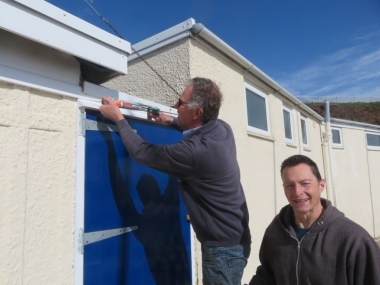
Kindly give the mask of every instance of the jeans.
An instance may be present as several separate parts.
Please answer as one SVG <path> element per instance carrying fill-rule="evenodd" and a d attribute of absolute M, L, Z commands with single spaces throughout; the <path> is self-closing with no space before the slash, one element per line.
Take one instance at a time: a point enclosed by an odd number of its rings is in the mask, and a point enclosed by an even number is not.
<path fill-rule="evenodd" d="M 246 244 L 242 245 L 238 245 L 230 247 L 211 247 L 202 245 L 202 263 L 203 281 L 203 285 L 240 285 L 244 269 L 246 266 L 248 258 L 250 254 L 250 244 Z"/>

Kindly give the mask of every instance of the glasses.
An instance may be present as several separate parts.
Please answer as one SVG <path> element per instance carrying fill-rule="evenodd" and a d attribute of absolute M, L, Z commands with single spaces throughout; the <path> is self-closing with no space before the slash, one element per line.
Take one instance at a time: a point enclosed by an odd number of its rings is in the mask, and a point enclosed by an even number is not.
<path fill-rule="evenodd" d="M 178 107 L 178 108 L 182 105 L 188 104 L 188 102 L 185 102 L 183 101 L 179 98 L 176 104 Z"/>

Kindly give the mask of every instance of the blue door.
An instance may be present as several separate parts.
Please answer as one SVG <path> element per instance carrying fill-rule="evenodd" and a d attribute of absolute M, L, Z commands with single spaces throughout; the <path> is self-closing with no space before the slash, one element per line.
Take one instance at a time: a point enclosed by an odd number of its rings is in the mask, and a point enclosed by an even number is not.
<path fill-rule="evenodd" d="M 84 284 L 128 284 L 133 285 L 146 284 L 169 285 L 173 284 L 184 285 L 191 284 L 190 224 L 185 220 L 187 213 L 181 198 L 177 179 L 166 174 L 138 164 L 132 159 L 126 150 L 114 125 L 102 117 L 98 112 L 87 111 L 86 115 L 85 192 L 84 240 Z M 127 119 L 134 130 L 147 141 L 154 144 L 173 144 L 182 139 L 182 134 L 170 128 L 148 121 L 133 119 Z"/>

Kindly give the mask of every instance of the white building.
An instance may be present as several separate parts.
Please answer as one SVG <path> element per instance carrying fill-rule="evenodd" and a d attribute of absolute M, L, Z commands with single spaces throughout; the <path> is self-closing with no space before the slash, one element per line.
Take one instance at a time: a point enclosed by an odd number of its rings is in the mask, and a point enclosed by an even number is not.
<path fill-rule="evenodd" d="M 250 212 L 250 225 L 252 233 L 252 253 L 242 281 L 247 283 L 255 272 L 258 262 L 258 252 L 265 229 L 281 208 L 287 204 L 280 175 L 280 165 L 285 158 L 295 154 L 303 154 L 312 158 L 318 165 L 327 185 L 324 195 L 351 219 L 360 224 L 376 239 L 380 239 L 380 185 L 377 174 L 380 170 L 380 126 L 349 122 L 335 119 L 330 123 L 323 122 L 323 118 L 297 99 L 230 46 L 201 24 L 192 19 L 188 20 L 134 45 L 138 54 L 180 91 L 187 79 L 197 76 L 210 78 L 219 84 L 224 95 L 224 101 L 219 117 L 228 122 L 234 131 L 243 184 Z M 178 96 L 161 81 L 140 58 L 135 52 L 129 56 L 129 75 L 116 78 L 104 84 L 104 86 L 143 98 L 154 98 L 154 101 L 169 105 L 176 101 Z M 196 244 L 197 272 L 201 275 L 200 246 Z M 340 133 L 342 145 L 335 143 Z M 368 134 L 372 142 L 372 147 L 368 141 Z M 332 132 L 327 130 L 333 126 Z"/>
<path fill-rule="evenodd" d="M 111 193 L 97 204 L 89 204 L 87 194 L 95 193 L 88 185 L 101 179 L 109 183 L 110 177 L 90 173 L 88 165 L 103 171 L 107 164 L 107 149 L 94 149 L 87 145 L 91 136 L 105 130 L 115 131 L 112 125 L 95 120 L 102 95 L 157 106 L 162 110 L 175 115 L 176 111 L 169 107 L 178 97 L 133 53 L 129 43 L 99 29 L 44 1 L 0 0 L 0 190 L 4 200 L 0 211 L 1 223 L 0 250 L 3 254 L 0 264 L 0 284 L 36 283 L 41 284 L 89 284 L 86 274 L 91 262 L 85 256 L 91 242 L 87 230 L 86 219 L 107 217 L 109 209 L 98 209 L 99 205 L 113 203 Z M 235 136 L 242 179 L 250 211 L 250 223 L 253 240 L 251 257 L 242 281 L 247 283 L 256 270 L 259 246 L 266 226 L 286 203 L 279 171 L 281 162 L 290 155 L 301 153 L 314 159 L 329 181 L 329 189 L 325 193 L 347 216 L 360 224 L 375 238 L 380 238 L 379 172 L 380 168 L 379 127 L 338 120 L 331 120 L 334 140 L 324 142 L 325 125 L 322 117 L 303 104 L 206 28 L 190 19 L 134 46 L 138 52 L 181 93 L 186 80 L 195 76 L 209 77 L 219 84 L 224 95 L 224 101 L 220 116 L 232 126 Z M 147 259 L 142 253 L 146 248 L 133 232 L 143 231 L 127 225 L 121 233 L 96 229 L 93 239 L 101 241 L 101 235 L 124 237 L 126 242 L 135 245 L 115 252 L 127 252 L 124 260 L 133 260 L 126 267 L 116 268 L 119 280 L 126 280 L 135 273 L 130 268 L 134 263 L 149 270 L 133 283 L 145 278 L 146 285 L 155 280 L 152 267 L 147 267 Z M 158 124 L 141 120 L 147 115 L 139 111 L 122 110 L 124 114 L 136 124 L 136 130 L 147 136 L 169 130 Z M 193 284 L 201 284 L 201 269 L 199 245 L 189 233 L 189 257 Z M 184 211 L 181 207 L 182 234 L 188 233 L 182 221 Z M 133 196 L 137 213 L 141 213 L 141 206 Z M 100 251 L 104 254 L 116 249 L 103 247 Z M 166 185 L 165 176 L 159 184 L 161 191 Z M 99 157 L 106 163 L 100 163 L 96 160 L 87 160 Z M 138 180 L 136 172 L 129 179 Z M 151 237 L 159 239 L 156 231 Z M 99 277 L 99 284 L 107 282 Z M 94 276 L 100 273 L 93 269 Z M 337 143 L 337 133 L 341 143 Z M 144 132 L 145 124 L 149 130 Z"/>

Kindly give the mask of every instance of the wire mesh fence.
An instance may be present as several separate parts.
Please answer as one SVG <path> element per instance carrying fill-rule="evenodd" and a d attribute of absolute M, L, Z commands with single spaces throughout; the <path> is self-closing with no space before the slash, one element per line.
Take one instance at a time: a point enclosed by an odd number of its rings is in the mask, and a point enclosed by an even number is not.
<path fill-rule="evenodd" d="M 319 102 L 323 102 L 326 100 L 330 102 L 343 103 L 348 103 L 361 102 L 365 103 L 374 102 L 380 102 L 380 96 L 375 96 L 371 97 L 365 96 L 296 96 L 297 99 L 304 103 Z"/>

